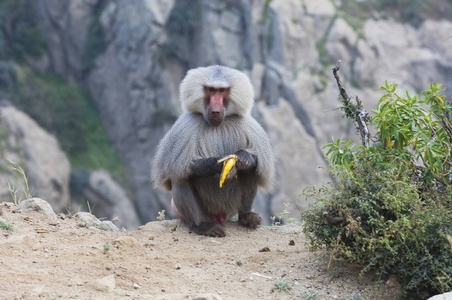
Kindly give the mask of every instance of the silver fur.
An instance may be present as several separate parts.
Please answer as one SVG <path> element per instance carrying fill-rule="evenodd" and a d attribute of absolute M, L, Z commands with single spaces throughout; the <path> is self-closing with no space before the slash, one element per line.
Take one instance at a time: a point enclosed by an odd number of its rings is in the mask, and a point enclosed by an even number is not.
<path fill-rule="evenodd" d="M 183 112 L 199 113 L 204 112 L 204 95 L 203 88 L 204 86 L 227 87 L 231 87 L 230 98 L 232 103 L 226 111 L 226 116 L 230 116 L 235 114 L 241 116 L 245 116 L 250 114 L 254 101 L 254 90 L 248 77 L 243 73 L 231 68 L 215 65 L 217 66 L 203 67 L 190 70 L 182 82 L 180 88 L 180 99 Z"/>
<path fill-rule="evenodd" d="M 273 187 L 275 168 L 275 163 L 273 153 L 267 136 L 264 130 L 250 114 L 254 101 L 254 94 L 252 86 L 247 76 L 239 71 L 221 66 L 211 66 L 209 67 L 193 69 L 188 72 L 180 87 L 180 99 L 183 111 L 173 126 L 159 144 L 152 165 L 151 178 L 155 186 L 172 186 L 173 197 L 178 207 L 194 215 L 194 223 L 199 224 L 204 221 L 209 221 L 205 211 L 201 212 L 195 203 L 199 197 L 207 209 L 209 214 L 215 214 L 225 212 L 230 215 L 240 211 L 250 211 L 258 186 L 268 191 Z M 191 165 L 195 160 L 211 157 L 223 157 L 239 150 L 245 150 L 257 157 L 257 168 L 255 173 L 234 179 L 220 190 L 218 185 L 219 176 L 189 180 Z M 203 86 L 230 87 L 230 100 L 223 123 L 218 127 L 211 127 L 203 116 L 205 110 Z M 193 187 L 197 192 L 194 196 Z"/>

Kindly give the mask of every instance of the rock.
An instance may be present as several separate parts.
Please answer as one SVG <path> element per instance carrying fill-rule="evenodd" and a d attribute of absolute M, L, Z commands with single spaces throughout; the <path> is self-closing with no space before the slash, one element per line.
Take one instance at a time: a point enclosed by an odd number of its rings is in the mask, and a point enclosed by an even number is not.
<path fill-rule="evenodd" d="M 428 300 L 452 300 L 452 292 L 448 292 L 446 293 L 441 294 L 437 295 L 436 295 L 427 299 Z"/>
<path fill-rule="evenodd" d="M 134 289 L 139 289 L 143 287 L 137 283 L 134 283 L 133 286 Z"/>
<path fill-rule="evenodd" d="M 391 274 L 386 282 L 386 286 L 391 289 L 395 289 L 396 291 L 400 291 L 401 286 L 397 279 L 397 276 L 393 274 L 392 275 Z"/>
<path fill-rule="evenodd" d="M 37 21 L 42 30 L 44 38 L 51 47 L 47 48 L 50 61 L 48 65 L 56 73 L 70 81 L 80 78 L 82 74 L 82 56 L 88 29 L 93 19 L 92 11 L 94 11 L 93 7 L 98 1 L 85 1 L 71 0 L 63 2 L 52 0 L 48 1 L 44 0 L 39 0 L 31 2 L 37 15 Z"/>
<path fill-rule="evenodd" d="M 164 28 L 160 24 L 164 24 L 167 20 L 172 7 L 172 1 L 153 1 L 151 6 L 150 1 L 119 1 L 114 4 L 107 5 L 107 9 L 112 10 L 108 13 L 115 16 L 109 19 L 108 24 L 103 30 L 109 38 L 106 51 L 98 56 L 95 67 L 90 73 L 87 79 L 87 84 L 95 101 L 100 109 L 104 124 L 121 158 L 127 166 L 134 198 L 143 222 L 153 220 L 162 207 L 168 210 L 165 197 L 161 197 L 161 192 L 154 192 L 149 182 L 149 163 L 155 148 L 163 134 L 161 129 L 169 127 L 164 117 L 159 121 L 154 118 L 157 111 L 178 111 L 177 90 L 180 79 L 173 79 L 168 70 L 164 70 L 157 62 L 162 53 L 157 46 L 157 40 L 163 33 Z M 132 228 L 137 224 L 131 224 Z"/>
<path fill-rule="evenodd" d="M 281 98 L 277 105 L 267 107 L 263 103 L 259 103 L 258 110 L 262 115 L 262 119 L 265 123 L 274 152 L 275 156 L 279 157 L 276 170 L 277 174 L 277 178 L 285 178 L 278 183 L 278 191 L 273 195 L 272 210 L 276 212 L 282 212 L 285 208 L 283 203 L 289 203 L 298 198 L 300 192 L 300 188 L 296 183 L 313 184 L 327 180 L 327 175 L 318 167 L 326 164 L 319 152 L 310 150 L 317 148 L 315 138 L 309 135 L 301 123 L 295 116 L 294 110 L 285 99 Z M 311 173 L 297 172 L 297 170 L 304 170 L 309 169 Z M 307 208 L 308 203 L 301 203 L 300 208 Z"/>
<path fill-rule="evenodd" d="M 256 62 L 253 66 L 251 73 L 250 79 L 254 88 L 255 93 L 255 97 L 256 99 L 260 99 L 261 98 L 261 94 L 262 80 L 263 82 L 265 68 L 263 64 L 257 63 Z"/>
<path fill-rule="evenodd" d="M 138 216 L 132 203 L 121 186 L 111 178 L 110 174 L 104 170 L 96 170 L 91 173 L 88 185 L 83 190 L 84 195 L 92 205 L 94 214 L 103 217 L 110 219 L 116 218 L 120 220 L 117 221 L 118 227 L 124 227 L 130 230 L 136 229 L 140 225 Z"/>
<path fill-rule="evenodd" d="M 38 198 L 30 198 L 32 199 L 28 199 L 21 202 L 17 205 L 17 209 L 22 212 L 28 212 L 35 211 L 43 214 L 47 216 L 52 219 L 57 219 L 56 215 L 52 208 L 50 204 L 42 199 Z"/>
<path fill-rule="evenodd" d="M 84 223 L 81 224 L 87 224 L 95 226 L 100 229 L 102 230 L 119 231 L 119 229 L 110 221 L 102 221 L 98 219 L 93 215 L 87 212 L 78 212 L 78 213 L 74 215 L 74 217 Z"/>
<path fill-rule="evenodd" d="M 267 105 L 272 105 L 277 104 L 281 95 L 283 86 L 283 79 L 280 71 L 275 68 L 266 68 L 264 78 L 262 84 L 263 87 L 261 96 L 265 101 Z"/>
<path fill-rule="evenodd" d="M 275 0 L 270 2 L 270 7 L 275 11 L 275 17 L 270 19 L 275 25 L 275 29 L 270 33 L 266 33 L 271 35 L 272 48 L 279 49 L 272 55 L 272 59 L 283 65 L 289 74 L 301 68 L 317 69 L 318 55 L 316 48 L 316 35 L 310 34 L 316 30 L 314 23 L 314 19 L 305 15 L 303 8 L 299 0 Z M 280 57 L 274 56 L 279 53 Z M 321 2 L 329 2 L 325 0 Z"/>
<path fill-rule="evenodd" d="M 315 30 L 317 34 L 313 36 L 318 42 L 325 34 L 331 22 L 334 18 L 337 13 L 332 2 L 328 0 L 313 1 L 307 0 L 303 0 L 303 5 L 306 10 L 306 14 L 312 21 L 312 30 Z M 310 35 L 311 35 L 312 31 L 311 30 Z"/>
<path fill-rule="evenodd" d="M 96 291 L 112 294 L 113 293 L 116 286 L 114 274 L 112 274 L 105 277 L 93 280 L 88 282 L 85 286 L 92 289 Z"/>
<path fill-rule="evenodd" d="M 156 146 L 179 113 L 178 87 L 187 69 L 212 64 L 223 64 L 240 69 L 250 75 L 256 90 L 256 101 L 261 106 L 254 110 L 255 116 L 273 138 L 278 160 L 283 162 L 276 185 L 278 189 L 270 195 L 259 194 L 256 204 L 268 214 L 280 214 L 281 208 L 272 204 L 296 200 L 302 187 L 311 184 L 321 185 L 330 180 L 327 173 L 317 168 L 324 165 L 322 145 L 340 137 L 354 137 L 355 130 L 338 109 L 338 91 L 330 70 L 338 58 L 342 60 L 341 78 L 350 94 L 357 92 L 368 111 L 374 108 L 382 94 L 378 89 L 386 80 L 398 83 L 400 88 L 418 91 L 427 88 L 430 82 L 440 82 L 449 87 L 445 92 L 447 98 L 451 97 L 452 75 L 452 58 L 449 54 L 452 23 L 448 20 L 427 20 L 418 27 L 388 19 L 368 19 L 361 28 L 356 28 L 340 17 L 333 1 L 327 0 L 222 1 L 218 0 L 182 1 L 149 0 L 137 1 L 52 1 L 37 0 L 33 2 L 48 49 L 48 67 L 69 80 L 88 88 L 100 111 L 104 125 L 130 176 L 131 198 L 136 205 L 140 220 L 146 222 L 153 220 L 163 208 L 169 213 L 170 193 L 162 190 L 152 190 L 149 181 L 149 165 Z M 101 39 L 106 45 L 93 58 L 92 68 L 81 73 L 82 57 L 90 25 L 99 23 Z M 291 119 L 285 118 L 286 130 L 271 120 L 271 113 L 279 113 L 290 112 Z M 116 204 L 110 203 L 100 214 L 113 217 Z M 298 151 L 296 162 L 289 166 L 291 160 L 284 156 Z M 134 217 L 134 212 L 122 217 L 125 226 Z M 273 213 L 268 207 L 278 207 Z M 280 105 L 280 98 L 287 102 Z"/>
<path fill-rule="evenodd" d="M 0 89 L 2 90 L 16 82 L 17 73 L 13 62 L 11 61 L 0 61 Z M 0 91 L 0 96 L 1 98 L 5 97 L 5 93 L 2 91 Z"/>
<path fill-rule="evenodd" d="M 235 9 L 231 9 L 230 11 L 224 11 L 221 16 L 220 22 L 221 26 L 222 27 L 227 30 L 236 33 L 240 33 L 243 27 L 243 25 L 241 21 L 241 16 L 240 12 Z"/>
<path fill-rule="evenodd" d="M 325 0 L 319 0 L 315 1 L 303 0 L 303 4 L 305 5 L 307 13 L 310 15 L 319 15 L 324 16 L 333 17 L 336 13 L 334 6 L 331 1 Z"/>
<path fill-rule="evenodd" d="M 101 221 L 100 226 L 99 228 L 103 230 L 118 231 L 119 231 L 119 228 L 111 221 L 107 220 L 105 221 Z"/>
<path fill-rule="evenodd" d="M 327 53 L 329 57 L 333 58 L 333 61 L 341 60 L 341 73 L 345 75 L 345 80 L 350 80 L 351 76 L 351 70 L 352 62 L 355 58 L 356 54 L 355 44 L 356 44 L 358 38 L 357 34 L 345 20 L 341 18 L 337 18 L 331 28 L 327 36 L 325 48 Z"/>
<path fill-rule="evenodd" d="M 93 224 L 98 221 L 99 221 L 93 214 L 86 212 L 79 212 L 75 214 L 74 217 L 75 218 L 81 221 L 89 224 Z"/>
<path fill-rule="evenodd" d="M 3 141 L 7 157 L 20 165 L 24 170 L 27 177 L 31 195 L 45 199 L 49 202 L 55 211 L 59 212 L 63 210 L 68 206 L 69 200 L 69 186 L 70 165 L 67 157 L 60 147 L 56 138 L 45 131 L 33 120 L 29 116 L 10 105 L 0 105 L 1 123 L 8 133 L 8 138 Z M 25 189 L 24 180 L 19 174 L 15 173 L 13 177 L 7 180 L 3 179 L 0 182 L 4 180 L 8 181 L 14 185 L 18 183 L 22 187 L 16 186 L 14 187 L 19 190 L 19 198 Z M 0 165 L 11 169 L 11 164 L 0 158 Z M 2 198 L 9 194 L 8 189 L 0 191 Z M 15 180 L 10 180 L 19 175 L 19 181 Z M 7 183 L 2 188 L 8 187 Z"/>

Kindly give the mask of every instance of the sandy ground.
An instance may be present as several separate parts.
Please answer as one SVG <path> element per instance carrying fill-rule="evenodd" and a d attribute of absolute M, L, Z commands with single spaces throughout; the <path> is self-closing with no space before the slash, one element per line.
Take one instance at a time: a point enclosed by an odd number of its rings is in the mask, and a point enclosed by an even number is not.
<path fill-rule="evenodd" d="M 335 263 L 327 271 L 325 260 L 320 258 L 322 253 L 310 253 L 306 248 L 306 241 L 299 226 L 294 225 L 265 227 L 252 230 L 241 227 L 234 222 L 226 223 L 227 236 L 223 238 L 202 237 L 189 232 L 182 222 L 176 220 L 151 222 L 131 232 L 122 231 L 116 232 L 102 230 L 67 216 L 63 219 L 53 220 L 37 212 L 19 213 L 11 203 L 0 203 L 0 217 L 14 227 L 13 232 L 0 228 L 0 299 L 227 299 L 396 299 L 397 290 L 384 283 L 378 291 L 374 275 L 358 276 L 358 267 Z M 276 289 L 277 284 L 282 290 Z M 267 247 L 269 251 L 262 251 Z"/>

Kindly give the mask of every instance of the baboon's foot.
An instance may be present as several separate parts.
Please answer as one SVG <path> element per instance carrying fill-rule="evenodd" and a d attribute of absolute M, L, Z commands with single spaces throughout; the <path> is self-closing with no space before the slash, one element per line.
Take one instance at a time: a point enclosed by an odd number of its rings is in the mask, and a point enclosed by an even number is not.
<path fill-rule="evenodd" d="M 223 237 L 227 236 L 222 225 L 204 222 L 199 225 L 195 225 L 191 226 L 192 231 L 196 233 L 197 234 L 209 236 L 214 237 Z"/>
<path fill-rule="evenodd" d="M 239 223 L 243 226 L 249 227 L 253 229 L 258 228 L 256 227 L 262 223 L 262 217 L 258 214 L 253 212 L 249 212 L 241 215 L 239 215 Z"/>

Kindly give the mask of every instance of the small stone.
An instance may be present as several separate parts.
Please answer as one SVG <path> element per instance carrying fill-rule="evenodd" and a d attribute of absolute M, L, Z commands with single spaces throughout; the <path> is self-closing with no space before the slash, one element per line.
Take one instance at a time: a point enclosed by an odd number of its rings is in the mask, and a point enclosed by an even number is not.
<path fill-rule="evenodd" d="M 386 283 L 386 286 L 389 288 L 399 290 L 401 287 L 397 279 L 396 275 L 392 274 L 393 275 L 390 275 Z"/>
<path fill-rule="evenodd" d="M 142 286 L 137 283 L 134 283 L 133 286 L 134 289 L 140 289 L 141 287 Z"/>
<path fill-rule="evenodd" d="M 17 209 L 21 212 L 27 212 L 36 211 L 45 215 L 52 219 L 57 219 L 56 215 L 51 206 L 49 203 L 40 198 L 31 198 L 21 202 L 21 203 L 17 205 Z"/>
<path fill-rule="evenodd" d="M 173 267 L 177 270 L 181 269 L 181 266 L 178 264 L 177 264 Z"/>
<path fill-rule="evenodd" d="M 109 221 L 102 221 L 99 227 L 104 230 L 107 229 L 114 232 L 118 232 L 119 230 L 119 229 L 113 222 Z"/>

